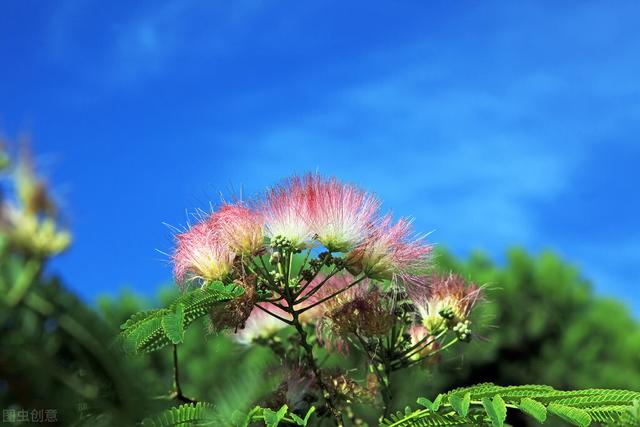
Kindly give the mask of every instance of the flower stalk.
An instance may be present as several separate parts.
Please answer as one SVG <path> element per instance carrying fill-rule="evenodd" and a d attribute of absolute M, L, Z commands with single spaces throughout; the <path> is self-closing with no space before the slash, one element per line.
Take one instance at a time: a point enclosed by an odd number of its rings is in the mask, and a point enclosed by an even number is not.
<path fill-rule="evenodd" d="M 317 364 L 314 356 L 312 347 L 308 341 L 307 334 L 300 322 L 297 314 L 294 310 L 294 317 L 293 324 L 300 337 L 300 342 L 303 348 L 308 366 L 312 371 L 316 379 L 317 384 L 321 391 L 326 403 L 328 409 L 334 419 L 336 426 L 342 426 L 343 424 L 342 418 L 337 409 L 330 391 L 322 378 L 322 374 Z"/>
<path fill-rule="evenodd" d="M 277 267 L 278 271 L 284 276 L 283 297 L 287 304 L 283 308 L 291 317 L 290 323 L 294 326 L 300 338 L 300 343 L 303 348 L 308 368 L 312 371 L 313 375 L 325 401 L 328 410 L 333 418 L 336 425 L 343 426 L 343 420 L 336 406 L 331 392 L 323 379 L 321 370 L 319 368 L 314 356 L 312 347 L 308 340 L 308 335 L 304 328 L 299 317 L 306 309 L 296 309 L 296 298 L 299 294 L 296 295 L 290 285 L 291 281 L 292 262 L 293 254 L 291 249 L 285 249 L 289 246 L 286 242 L 279 249 L 284 250 L 285 256 L 278 260 Z"/>

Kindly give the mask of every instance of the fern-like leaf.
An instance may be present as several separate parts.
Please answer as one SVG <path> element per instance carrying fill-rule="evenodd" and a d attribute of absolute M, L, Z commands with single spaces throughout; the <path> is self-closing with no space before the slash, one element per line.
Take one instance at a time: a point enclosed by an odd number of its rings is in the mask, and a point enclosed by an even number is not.
<path fill-rule="evenodd" d="M 297 415 L 293 413 L 289 414 L 295 423 L 299 426 L 307 426 L 309 420 L 311 416 L 315 411 L 315 407 L 313 405 L 308 411 L 305 416 L 306 417 L 302 418 Z"/>
<path fill-rule="evenodd" d="M 256 423 L 264 424 L 267 427 L 276 427 L 280 425 L 280 422 L 285 421 L 289 425 L 307 426 L 310 418 L 315 411 L 315 407 L 311 407 L 303 418 L 294 413 L 288 411 L 288 407 L 285 403 L 277 412 L 269 408 L 264 408 L 260 406 L 256 406 L 247 414 L 235 413 L 231 424 L 237 427 L 247 427 Z"/>
<path fill-rule="evenodd" d="M 462 417 L 466 417 L 468 413 L 470 404 L 470 395 L 469 391 L 462 396 L 458 394 L 454 394 L 450 396 L 449 401 L 450 404 L 457 413 Z"/>
<path fill-rule="evenodd" d="M 187 404 L 168 409 L 152 417 L 146 418 L 142 423 L 143 426 L 148 427 L 201 426 L 211 423 L 211 414 L 213 410 L 213 405 L 209 403 L 201 402 L 194 404 Z"/>
<path fill-rule="evenodd" d="M 288 407 L 285 403 L 278 411 L 274 411 L 270 409 L 264 409 L 263 413 L 263 417 L 266 427 L 277 427 L 281 421 L 285 418 L 287 413 Z"/>
<path fill-rule="evenodd" d="M 183 342 L 184 334 L 184 308 L 182 304 L 177 304 L 174 312 L 168 313 L 162 317 L 162 327 L 164 332 L 173 344 L 178 344 Z"/>
<path fill-rule="evenodd" d="M 393 414 L 382 422 L 382 426 L 387 427 L 432 427 L 455 426 L 485 426 L 484 417 L 480 415 L 475 415 L 462 417 L 456 413 L 452 413 L 442 414 L 430 411 L 426 410 L 419 410 L 409 414 L 405 414 L 401 412 Z"/>
<path fill-rule="evenodd" d="M 585 411 L 579 408 L 563 405 L 555 403 L 550 403 L 547 408 L 549 412 L 561 418 L 570 424 L 575 425 L 581 427 L 586 427 L 591 424 L 592 420 L 589 414 Z"/>
<path fill-rule="evenodd" d="M 201 288 L 190 291 L 182 295 L 167 308 L 152 310 L 136 313 L 121 326 L 122 331 L 120 337 L 124 351 L 131 353 L 148 353 L 162 348 L 170 344 L 177 344 L 182 342 L 185 329 L 196 320 L 208 314 L 209 310 L 216 305 L 226 302 L 243 294 L 243 289 L 232 284 L 226 285 L 221 282 L 213 282 Z"/>
<path fill-rule="evenodd" d="M 628 410 L 627 406 L 619 406 L 608 406 L 593 408 L 586 408 L 584 409 L 589 415 L 593 421 L 603 424 L 612 423 L 618 423 L 622 420 L 622 415 Z"/>
<path fill-rule="evenodd" d="M 535 419 L 540 423 L 545 423 L 547 416 L 547 410 L 545 406 L 541 403 L 535 400 L 528 398 L 523 398 L 518 405 L 518 408 L 523 412 L 527 414 Z"/>
<path fill-rule="evenodd" d="M 405 427 L 416 426 L 441 426 L 464 425 L 478 426 L 491 425 L 495 427 L 503 426 L 506 418 L 507 408 L 519 410 L 542 423 L 546 421 L 548 413 L 554 415 L 573 425 L 580 426 L 589 426 L 592 421 L 614 425 L 640 427 L 640 392 L 624 390 L 594 389 L 567 391 L 556 390 L 549 386 L 541 385 L 529 385 L 504 387 L 489 383 L 484 383 L 469 387 L 459 388 L 439 397 L 433 402 L 424 398 L 418 399 L 418 403 L 425 408 L 412 412 L 408 410 L 403 413 L 393 414 L 383 422 L 383 426 Z"/>
<path fill-rule="evenodd" d="M 482 399 L 482 403 L 486 412 L 491 420 L 493 427 L 503 427 L 505 419 L 506 419 L 507 411 L 504 400 L 499 395 L 495 395 L 493 399 L 486 397 Z"/>

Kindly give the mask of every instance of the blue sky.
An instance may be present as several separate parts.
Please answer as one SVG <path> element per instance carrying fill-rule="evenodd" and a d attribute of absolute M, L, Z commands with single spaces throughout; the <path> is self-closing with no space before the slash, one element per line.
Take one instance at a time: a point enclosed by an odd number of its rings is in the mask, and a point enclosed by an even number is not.
<path fill-rule="evenodd" d="M 462 255 L 481 248 L 500 261 L 509 245 L 522 245 L 534 252 L 550 248 L 581 268 L 600 293 L 624 298 L 640 311 L 640 204 L 636 187 L 640 180 L 640 25 L 640 2 L 524 2 L 265 2 L 257 1 L 107 2 L 87 0 L 33 1 L 5 1 L 0 8 L 0 130 L 9 137 L 29 131 L 41 167 L 51 180 L 75 234 L 75 246 L 53 266 L 86 299 L 127 287 L 149 293 L 170 279 L 170 265 L 158 251 L 171 250 L 171 233 L 162 223 L 185 224 L 186 211 L 219 200 L 220 191 L 251 194 L 293 172 L 316 171 L 339 176 L 376 192 L 396 215 L 413 215 L 417 231 L 433 232 L 432 239 Z"/>

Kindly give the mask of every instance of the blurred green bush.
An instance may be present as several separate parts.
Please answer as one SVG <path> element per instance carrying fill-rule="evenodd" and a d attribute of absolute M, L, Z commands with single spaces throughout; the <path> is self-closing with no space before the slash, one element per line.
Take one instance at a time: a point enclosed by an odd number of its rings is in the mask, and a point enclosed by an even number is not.
<path fill-rule="evenodd" d="M 480 253 L 462 262 L 442 250 L 436 258 L 437 269 L 452 270 L 487 286 L 486 304 L 481 305 L 474 320 L 479 337 L 460 353 L 444 355 L 439 365 L 429 372 L 418 368 L 397 374 L 394 406 L 398 408 L 414 403 L 416 396 L 430 396 L 454 387 L 488 381 L 503 384 L 545 383 L 559 388 L 612 387 L 638 390 L 640 383 L 640 325 L 624 304 L 595 294 L 576 270 L 549 252 L 534 258 L 517 249 L 510 252 L 505 266 L 497 266 Z M 7 305 L 8 288 L 28 272 L 29 264 L 5 254 L 0 265 L 3 290 L 0 359 L 0 401 L 3 408 L 57 408 L 61 425 L 68 425 L 82 412 L 95 418 L 84 418 L 86 425 L 112 425 L 124 419 L 135 420 L 155 409 L 170 406 L 173 402 L 152 398 L 164 395 L 172 385 L 171 352 L 166 350 L 123 361 L 109 346 L 121 323 L 133 313 L 145 308 L 166 305 L 178 291 L 173 287 L 164 288 L 154 299 L 123 292 L 120 296 L 100 298 L 96 307 L 86 307 L 55 279 L 39 278 L 18 304 Z M 279 361 L 266 346 L 245 347 L 231 341 L 228 337 L 207 335 L 205 324 L 191 328 L 180 350 L 182 384 L 186 394 L 215 403 L 230 410 L 248 408 L 257 401 L 264 403 L 267 395 L 278 383 Z M 354 355 L 347 358 L 333 354 L 328 363 L 358 367 L 361 362 Z M 366 420 L 366 407 L 358 409 Z"/>
<path fill-rule="evenodd" d="M 505 266 L 498 266 L 482 253 L 473 254 L 467 261 L 456 260 L 450 253 L 441 250 L 435 257 L 437 270 L 457 272 L 479 284 L 486 284 L 486 302 L 480 305 L 474 320 L 478 339 L 452 353 L 444 355 L 440 364 L 431 371 L 418 368 L 396 374 L 394 395 L 396 410 L 413 403 L 417 396 L 433 396 L 456 387 L 491 381 L 500 385 L 548 384 L 561 389 L 586 388 L 590 387 L 640 389 L 640 325 L 623 303 L 594 294 L 590 285 L 577 270 L 549 251 L 534 258 L 521 249 L 514 249 L 509 252 Z M 204 329 L 193 328 L 181 349 L 181 362 L 186 392 L 209 401 L 230 400 L 224 391 L 233 383 L 239 397 L 248 391 L 240 391 L 242 384 L 235 384 L 233 378 L 244 363 L 261 363 L 261 373 L 243 384 L 252 396 L 264 395 L 269 369 L 276 373 L 278 362 L 268 349 L 260 347 L 243 347 L 222 336 L 202 337 Z M 162 290 L 155 301 L 126 292 L 117 297 L 103 297 L 98 302 L 98 308 L 107 322 L 115 328 L 134 312 L 149 307 L 166 305 L 178 291 L 169 287 Z M 170 385 L 171 372 L 169 351 L 165 351 L 147 356 L 147 368 L 156 372 L 166 388 Z M 333 355 L 328 363 L 357 367 L 363 364 L 352 355 L 348 359 Z M 228 405 L 246 406 L 254 402 L 246 402 L 240 397 Z M 366 419 L 366 408 L 360 407 L 361 416 Z M 244 369 L 244 376 L 251 375 L 252 369 Z"/>

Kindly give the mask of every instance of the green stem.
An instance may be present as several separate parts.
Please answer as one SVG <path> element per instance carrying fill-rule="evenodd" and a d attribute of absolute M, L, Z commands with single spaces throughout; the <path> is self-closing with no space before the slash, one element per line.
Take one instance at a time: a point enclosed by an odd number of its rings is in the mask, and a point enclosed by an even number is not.
<path fill-rule="evenodd" d="M 505 402 L 505 407 L 510 409 L 514 409 L 521 410 L 517 405 L 508 403 Z M 469 403 L 471 405 L 475 405 L 482 406 L 483 402 L 482 401 L 474 400 L 470 400 Z M 443 403 L 440 408 L 452 408 L 453 411 L 453 406 L 449 403 Z"/>
<path fill-rule="evenodd" d="M 327 387 L 322 378 L 320 369 L 318 367 L 313 354 L 313 350 L 310 344 L 309 345 L 307 334 L 299 320 L 299 313 L 297 312 L 291 307 L 293 318 L 293 325 L 296 329 L 300 337 L 302 346 L 305 352 L 305 355 L 308 367 L 312 370 L 316 378 L 316 382 L 322 393 L 328 408 L 334 419 L 336 426 L 344 426 L 342 418 L 336 407 L 330 392 Z"/>
<path fill-rule="evenodd" d="M 295 302 L 295 296 L 289 284 L 289 279 L 290 269 L 288 269 L 284 278 L 285 280 L 283 293 L 282 293 L 287 304 L 284 308 L 286 312 L 292 316 L 292 321 L 285 322 L 295 327 L 297 332 L 300 337 L 300 341 L 303 348 L 308 367 L 313 372 L 318 386 L 322 393 L 329 411 L 333 417 L 336 425 L 342 427 L 343 423 L 341 416 L 334 403 L 330 392 L 327 386 L 324 382 L 322 378 L 321 372 L 315 360 L 312 347 L 308 340 L 308 336 L 299 319 L 300 312 L 294 308 Z M 277 267 L 282 273 L 282 259 L 278 263 Z M 290 251 L 283 258 L 288 263 L 290 255 Z M 285 320 L 278 316 L 274 316 L 280 319 Z"/>
<path fill-rule="evenodd" d="M 293 325 L 292 321 L 284 318 L 272 312 L 258 304 L 254 306 L 272 316 L 285 323 L 291 325 Z M 282 308 L 286 310 L 286 307 L 282 307 Z"/>
<path fill-rule="evenodd" d="M 173 347 L 173 390 L 171 396 L 172 398 L 184 403 L 197 403 L 197 401 L 184 395 L 181 388 L 179 378 L 179 367 L 178 360 L 177 345 L 174 344 Z"/>
<path fill-rule="evenodd" d="M 357 279 L 348 286 L 340 290 L 333 293 L 326 297 L 321 299 L 313 304 L 310 305 L 299 310 L 298 313 L 303 313 L 308 310 L 309 310 L 346 291 L 359 283 L 367 277 L 362 275 L 359 279 Z"/>
<path fill-rule="evenodd" d="M 298 280 L 296 284 L 296 288 L 300 285 L 302 278 L 302 273 L 305 268 L 306 265 L 311 254 L 311 249 L 307 249 L 304 260 L 303 261 L 297 274 Z"/>
<path fill-rule="evenodd" d="M 340 271 L 340 270 L 334 267 L 334 268 L 320 283 L 316 285 L 306 294 L 302 296 L 303 293 L 307 288 L 310 284 L 318 276 L 316 276 L 306 283 L 300 291 L 296 294 L 297 301 L 296 299 L 296 304 L 299 304 L 310 298 L 312 296 L 332 277 Z"/>
<path fill-rule="evenodd" d="M 443 337 L 447 332 L 446 330 L 434 337 L 427 335 L 416 344 L 400 353 L 401 356 L 405 358 L 409 358 L 424 348 Z"/>
<path fill-rule="evenodd" d="M 388 367 L 387 359 L 385 358 L 378 363 L 370 351 L 367 342 L 357 333 L 354 334 L 358 339 L 369 360 L 370 366 L 376 376 L 381 387 L 380 392 L 383 402 L 382 408 L 383 412 L 379 421 L 380 421 L 389 416 L 392 398 L 393 398 L 390 387 L 390 370 Z M 383 369 L 381 370 L 379 365 L 383 365 Z"/>
<path fill-rule="evenodd" d="M 389 381 L 387 377 L 382 373 L 386 370 L 380 371 L 379 366 L 371 365 L 373 371 L 376 376 L 381 387 L 380 389 L 380 393 L 382 397 L 382 413 L 378 420 L 381 421 L 389 415 L 391 405 L 392 395 L 389 385 Z"/>
<path fill-rule="evenodd" d="M 380 420 L 381 421 L 386 418 L 390 415 L 391 407 L 391 402 L 393 398 L 391 387 L 391 370 L 388 358 L 386 359 L 384 365 L 383 363 L 384 374 L 383 378 L 385 379 L 381 392 L 383 396 L 383 401 L 384 403 L 382 416 Z"/>
<path fill-rule="evenodd" d="M 308 280 L 302 288 L 298 290 L 296 294 L 296 298 L 300 297 L 308 287 L 317 277 L 320 273 L 322 269 L 322 266 L 316 270 L 312 277 Z M 298 287 L 303 279 L 302 272 L 306 263 L 310 254 L 310 250 L 301 269 L 299 274 L 299 278 L 296 286 Z M 332 273 L 326 278 L 322 281 L 323 285 L 330 276 L 336 273 Z M 304 300 L 300 300 L 295 302 L 298 303 L 302 302 Z M 319 287 L 316 287 L 316 291 L 317 289 Z M 311 295 L 307 295 L 307 297 L 309 296 Z"/>
<path fill-rule="evenodd" d="M 271 275 L 268 273 L 271 271 L 266 265 L 261 255 L 257 258 L 260 260 L 260 264 L 262 265 L 264 273 L 263 277 L 271 286 L 273 291 L 277 292 L 278 294 L 282 295 L 281 291 Z M 259 267 L 256 262 L 255 264 L 258 268 Z"/>
<path fill-rule="evenodd" d="M 259 258 L 264 268 L 264 271 L 252 258 L 251 262 L 255 268 L 255 271 L 248 262 L 246 265 L 250 270 L 253 273 L 257 276 L 261 277 L 266 281 L 268 289 L 278 294 L 279 296 L 275 301 L 281 300 L 283 297 L 281 291 L 275 283 L 261 258 Z"/>
<path fill-rule="evenodd" d="M 460 340 L 456 337 L 442 347 L 429 353 L 426 355 L 415 360 L 409 361 L 405 358 L 397 362 L 398 364 L 391 366 L 393 370 L 397 370 L 402 368 L 406 368 L 414 366 L 427 359 L 434 356 L 438 353 L 443 351 L 450 347 Z"/>

